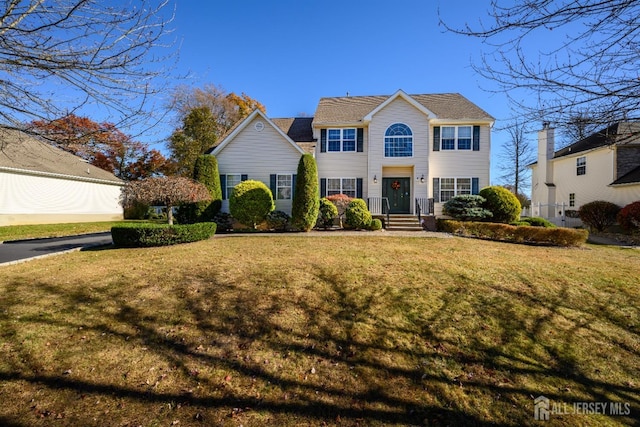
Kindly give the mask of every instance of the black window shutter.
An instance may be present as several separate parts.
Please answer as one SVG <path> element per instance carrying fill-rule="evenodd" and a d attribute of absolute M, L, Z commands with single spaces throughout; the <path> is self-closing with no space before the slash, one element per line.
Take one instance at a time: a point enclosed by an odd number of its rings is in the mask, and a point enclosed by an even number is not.
<path fill-rule="evenodd" d="M 272 193 L 274 200 L 277 198 L 276 191 L 277 190 L 276 185 L 276 178 L 277 180 L 276 174 L 271 174 L 270 177 L 270 189 Z"/>
<path fill-rule="evenodd" d="M 293 200 L 293 198 L 295 193 L 296 181 L 296 174 L 294 174 L 292 175 L 292 179 L 291 196 Z"/>
<path fill-rule="evenodd" d="M 475 195 L 479 194 L 479 178 L 475 177 L 473 178 L 472 179 L 472 194 Z"/>
<path fill-rule="evenodd" d="M 320 196 L 322 197 L 326 197 L 327 195 L 327 185 L 326 178 L 321 178 L 320 181 Z"/>
<path fill-rule="evenodd" d="M 439 178 L 433 178 L 433 196 L 435 204 L 440 202 L 440 197 L 439 199 L 440 193 L 439 195 L 440 189 L 440 185 Z"/>
<path fill-rule="evenodd" d="M 248 175 L 246 174 L 241 174 L 241 181 L 247 181 L 248 179 Z"/>
<path fill-rule="evenodd" d="M 357 178 L 356 181 L 356 197 L 358 198 L 362 198 L 363 196 L 363 179 L 361 178 Z"/>
<path fill-rule="evenodd" d="M 220 183 L 222 191 L 222 198 L 223 200 L 227 199 L 227 194 L 226 181 L 226 176 L 225 174 L 221 174 L 220 177 Z"/>
<path fill-rule="evenodd" d="M 364 129 L 362 128 L 357 128 L 357 152 L 363 152 L 363 139 Z"/>
<path fill-rule="evenodd" d="M 327 148 L 327 133 L 326 129 L 321 129 L 321 152 L 326 152 Z"/>
<path fill-rule="evenodd" d="M 436 125 L 433 129 L 433 151 L 440 151 L 440 127 Z"/>
<path fill-rule="evenodd" d="M 480 149 L 480 126 L 473 126 L 473 151 L 479 151 Z"/>

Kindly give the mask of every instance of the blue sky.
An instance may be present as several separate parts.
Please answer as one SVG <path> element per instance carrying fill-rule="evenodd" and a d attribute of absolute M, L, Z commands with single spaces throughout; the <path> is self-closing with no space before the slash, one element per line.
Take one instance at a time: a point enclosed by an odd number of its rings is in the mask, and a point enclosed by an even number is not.
<path fill-rule="evenodd" d="M 479 60 L 483 46 L 480 40 L 447 33 L 438 24 L 438 7 L 442 17 L 455 26 L 461 26 L 467 21 L 474 24 L 487 17 L 488 1 L 468 0 L 435 1 L 431 0 L 373 0 L 365 2 L 344 0 L 318 0 L 177 1 L 173 35 L 181 48 L 175 74 L 189 73 L 190 77 L 181 83 L 197 87 L 207 84 L 219 85 L 228 92 L 245 93 L 264 104 L 269 117 L 291 117 L 304 114 L 313 115 L 319 99 L 325 97 L 351 95 L 386 95 L 401 89 L 408 93 L 436 93 L 459 92 L 498 119 L 495 127 L 500 127 L 511 114 L 505 95 L 487 92 L 493 85 L 474 72 L 470 63 Z M 492 145 L 492 184 L 500 183 L 498 167 L 500 146 L 508 136 L 503 132 L 494 131 Z M 172 125 L 167 123 L 158 130 L 156 138 L 170 135 Z"/>

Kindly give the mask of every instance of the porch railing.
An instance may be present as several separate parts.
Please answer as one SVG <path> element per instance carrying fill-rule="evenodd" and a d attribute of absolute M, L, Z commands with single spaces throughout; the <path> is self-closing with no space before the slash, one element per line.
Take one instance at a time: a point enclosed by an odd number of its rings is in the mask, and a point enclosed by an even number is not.
<path fill-rule="evenodd" d="M 385 226 L 389 225 L 390 209 L 390 205 L 388 197 L 368 197 L 367 202 L 369 211 L 374 215 L 386 215 L 386 222 Z"/>
<path fill-rule="evenodd" d="M 415 205 L 416 211 L 418 218 L 419 223 L 422 223 L 422 215 L 434 215 L 434 198 L 415 198 Z"/>

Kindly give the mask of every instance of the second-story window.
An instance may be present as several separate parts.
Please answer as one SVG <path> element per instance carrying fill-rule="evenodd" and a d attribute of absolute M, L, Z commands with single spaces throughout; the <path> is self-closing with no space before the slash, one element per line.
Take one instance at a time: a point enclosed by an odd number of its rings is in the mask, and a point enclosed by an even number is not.
<path fill-rule="evenodd" d="M 576 160 L 576 174 L 579 175 L 585 175 L 586 173 L 586 157 L 582 156 L 584 157 L 578 157 Z"/>
<path fill-rule="evenodd" d="M 328 129 L 327 134 L 327 152 L 338 152 L 343 151 L 348 152 L 352 152 L 356 151 L 356 128 L 348 128 L 344 129 Z"/>
<path fill-rule="evenodd" d="M 409 157 L 413 156 L 413 138 L 411 129 L 407 125 L 400 123 L 395 123 L 388 127 L 385 133 L 384 142 L 384 157 Z"/>

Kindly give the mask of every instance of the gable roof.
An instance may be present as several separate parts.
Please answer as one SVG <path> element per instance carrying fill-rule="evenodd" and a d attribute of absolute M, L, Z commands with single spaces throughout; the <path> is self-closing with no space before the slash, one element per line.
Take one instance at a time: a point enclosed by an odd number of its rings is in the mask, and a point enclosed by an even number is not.
<path fill-rule="evenodd" d="M 19 130 L 4 128 L 0 128 L 0 170 L 15 173 L 21 173 L 69 179 L 122 185 L 124 182 L 111 173 L 92 165 L 79 157 L 42 141 L 37 138 Z"/>
<path fill-rule="evenodd" d="M 313 122 L 314 126 L 319 125 L 337 125 L 362 123 L 365 117 L 375 110 L 391 97 L 398 97 L 402 90 L 393 95 L 369 96 L 330 97 L 320 99 Z M 453 120 L 461 120 L 494 121 L 493 117 L 458 93 L 447 93 L 443 94 L 430 94 L 406 95 L 435 115 L 438 119 Z"/>
<path fill-rule="evenodd" d="M 640 122 L 618 122 L 608 127 L 596 132 L 591 135 L 564 148 L 555 152 L 553 158 L 557 158 L 611 145 L 623 145 L 640 144 Z"/>
<path fill-rule="evenodd" d="M 209 149 L 206 153 L 209 154 L 217 154 L 239 134 L 244 129 L 258 116 L 259 116 L 270 126 L 274 129 L 289 143 L 298 151 L 302 154 L 305 154 L 305 150 L 298 145 L 278 126 L 263 113 L 258 109 L 256 109 L 248 116 L 233 127 L 232 130 L 223 137 L 220 143 Z"/>
<path fill-rule="evenodd" d="M 273 123 L 281 129 L 292 140 L 305 151 L 309 153 L 313 153 L 316 146 L 316 141 L 314 140 L 312 127 L 313 117 L 298 117 L 294 118 L 277 118 L 271 119 Z"/>

